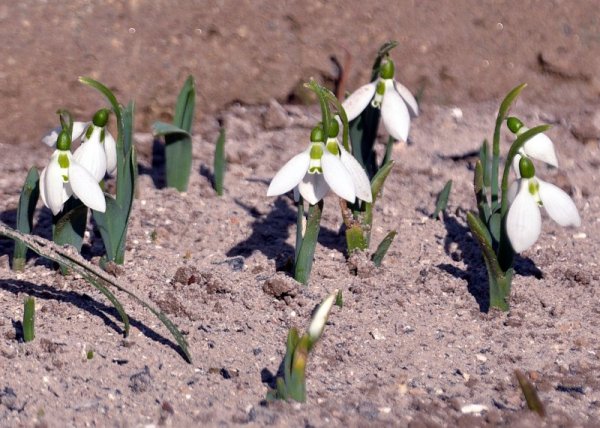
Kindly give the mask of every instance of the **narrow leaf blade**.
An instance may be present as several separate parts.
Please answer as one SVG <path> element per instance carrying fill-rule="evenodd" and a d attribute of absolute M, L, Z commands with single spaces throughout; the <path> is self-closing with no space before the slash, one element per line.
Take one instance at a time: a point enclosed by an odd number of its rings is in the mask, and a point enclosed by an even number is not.
<path fill-rule="evenodd" d="M 375 266 L 380 267 L 383 259 L 387 253 L 397 233 L 394 229 L 388 233 L 380 243 L 372 256 L 372 260 Z"/>

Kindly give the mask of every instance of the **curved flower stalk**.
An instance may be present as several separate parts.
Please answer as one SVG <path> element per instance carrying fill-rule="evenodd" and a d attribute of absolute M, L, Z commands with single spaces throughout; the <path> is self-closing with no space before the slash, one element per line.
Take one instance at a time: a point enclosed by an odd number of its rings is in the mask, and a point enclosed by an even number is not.
<path fill-rule="evenodd" d="M 496 121 L 491 157 L 491 168 L 484 168 L 490 159 L 487 142 L 483 143 L 475 169 L 474 186 L 479 214 L 467 213 L 467 221 L 482 250 L 484 260 L 488 271 L 490 306 L 505 311 L 509 309 L 509 300 L 513 271 L 513 263 L 514 255 L 531 247 L 539 237 L 541 230 L 541 220 L 540 207 L 544 207 L 552 219 L 562 226 L 579 226 L 581 222 L 576 206 L 568 195 L 557 187 L 535 177 L 535 169 L 530 158 L 540 160 L 554 166 L 558 163 L 552 142 L 544 133 L 550 126 L 544 125 L 529 129 L 525 128 L 519 119 L 506 117 L 511 105 L 526 85 L 522 84 L 510 91 L 501 104 Z M 509 129 L 517 135 L 509 150 L 499 187 L 500 131 L 505 120 Z M 509 187 L 509 176 L 511 168 L 517 166 L 517 180 Z"/>
<path fill-rule="evenodd" d="M 508 194 L 510 204 L 506 220 L 506 231 L 515 252 L 519 253 L 528 249 L 536 242 L 541 232 L 541 222 L 540 207 L 544 207 L 550 218 L 563 227 L 571 226 L 580 227 L 581 221 L 577 208 L 571 198 L 563 190 L 552 184 L 535 177 L 535 169 L 528 157 L 521 157 L 519 166 L 521 178 L 514 182 Z"/>
<path fill-rule="evenodd" d="M 78 163 L 70 151 L 71 140 L 67 132 L 63 131 L 59 135 L 57 141 L 57 148 L 52 155 L 49 163 L 40 174 L 40 195 L 43 202 L 55 215 L 61 212 L 66 201 L 73 195 L 82 201 L 85 205 L 94 210 L 101 212 L 107 210 L 103 192 L 95 178 L 91 175 L 89 171 Z"/>

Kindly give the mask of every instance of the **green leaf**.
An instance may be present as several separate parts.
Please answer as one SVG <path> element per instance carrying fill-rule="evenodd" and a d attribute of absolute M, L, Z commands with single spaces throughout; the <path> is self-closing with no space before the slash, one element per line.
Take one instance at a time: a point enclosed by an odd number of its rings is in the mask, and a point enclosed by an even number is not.
<path fill-rule="evenodd" d="M 432 215 L 432 218 L 438 218 L 439 214 L 445 210 L 447 206 L 448 201 L 452 186 L 452 180 L 448 180 L 441 192 L 438 195 L 435 209 Z"/>
<path fill-rule="evenodd" d="M 214 158 L 214 171 L 215 189 L 218 195 L 221 196 L 223 195 L 224 185 L 224 180 L 226 165 L 225 151 L 224 147 L 225 143 L 225 129 L 221 128 L 216 144 Z"/>
<path fill-rule="evenodd" d="M 115 199 L 110 196 L 105 194 L 106 206 L 106 212 L 92 211 L 93 217 L 100 232 L 108 259 L 114 261 L 117 259 L 123 231 L 126 226 L 126 215 Z"/>
<path fill-rule="evenodd" d="M 391 160 L 385 164 L 376 174 L 371 181 L 371 188 L 373 200 L 372 204 L 374 204 L 384 185 L 386 180 L 394 165 L 394 161 Z"/>
<path fill-rule="evenodd" d="M 343 299 L 342 290 L 339 290 L 336 296 L 335 305 L 339 307 L 341 309 L 343 306 Z"/>
<path fill-rule="evenodd" d="M 71 197 L 65 204 L 61 213 L 54 217 L 53 224 L 53 241 L 59 245 L 70 245 L 76 248 L 79 253 L 81 250 L 85 231 L 87 223 L 87 218 L 88 208 L 79 200 Z"/>
<path fill-rule="evenodd" d="M 35 334 L 35 299 L 30 296 L 25 298 L 24 303 L 24 312 L 22 324 L 23 334 L 23 338 L 24 342 L 29 342 L 34 340 Z"/>
<path fill-rule="evenodd" d="M 295 349 L 292 361 L 290 381 L 287 386 L 289 397 L 299 402 L 306 402 L 306 366 L 310 344 L 310 339 L 307 333 L 300 338 Z"/>
<path fill-rule="evenodd" d="M 371 258 L 374 265 L 378 267 L 381 265 L 382 261 L 390 247 L 397 233 L 394 229 L 388 233 L 380 243 Z"/>
<path fill-rule="evenodd" d="M 178 136 L 192 136 L 189 132 L 173 124 L 170 124 L 163 122 L 158 121 L 153 123 L 152 128 L 153 134 L 156 138 L 156 136 L 163 136 L 171 134 L 174 134 Z"/>
<path fill-rule="evenodd" d="M 36 168 L 32 167 L 28 173 L 21 192 L 17 209 L 16 218 L 16 227 L 20 232 L 30 234 L 33 227 L 33 217 L 39 196 L 39 174 Z M 21 271 L 25 268 L 27 248 L 21 241 L 17 240 L 15 243 L 12 270 Z"/>
<path fill-rule="evenodd" d="M 539 397 L 535 388 L 527 378 L 521 371 L 517 369 L 514 373 L 517 378 L 520 387 L 522 391 L 526 401 L 527 405 L 530 410 L 536 412 L 541 418 L 545 417 L 545 409 Z"/>
<path fill-rule="evenodd" d="M 492 247 L 491 239 L 488 230 L 478 217 L 471 212 L 467 212 L 467 222 L 473 235 L 479 244 L 485 260 L 490 263 L 490 267 L 492 274 L 496 277 L 500 277 L 504 275 L 498 263 L 495 252 Z"/>
<path fill-rule="evenodd" d="M 299 341 L 299 335 L 298 331 L 294 326 L 289 330 L 288 334 L 286 346 L 286 352 L 284 360 L 284 380 L 286 384 L 291 381 L 291 375 L 292 361 L 295 350 L 297 345 Z"/>
<path fill-rule="evenodd" d="M 323 201 L 321 200 L 315 205 L 310 205 L 308 212 L 306 228 L 298 255 L 295 267 L 295 272 L 294 276 L 297 281 L 306 285 L 308 282 L 312 268 L 314 254 L 317 242 L 323 205 Z"/>
<path fill-rule="evenodd" d="M 178 97 L 175 108 L 174 123 L 170 126 L 161 122 L 154 123 L 155 135 L 157 130 L 165 137 L 166 179 L 167 186 L 176 188 L 180 192 L 187 191 L 192 164 L 192 145 L 191 130 L 194 116 L 195 106 L 195 88 L 193 76 L 189 76 L 183 86 Z"/>
<path fill-rule="evenodd" d="M 26 246 L 41 256 L 65 266 L 70 270 L 80 275 L 88 281 L 92 285 L 102 291 L 101 287 L 111 286 L 126 294 L 133 300 L 147 309 L 156 316 L 165 326 L 173 336 L 180 347 L 182 353 L 187 362 L 191 362 L 191 357 L 186 340 L 173 323 L 161 312 L 143 300 L 120 284 L 115 278 L 83 259 L 79 253 L 74 252 L 68 248 L 63 248 L 56 245 L 49 241 L 37 236 L 23 234 L 15 230 L 10 228 L 0 221 L 0 235 L 13 239 L 21 240 Z"/>
<path fill-rule="evenodd" d="M 176 103 L 174 121 L 174 125 L 184 130 L 190 135 L 194 118 L 195 106 L 195 82 L 193 76 L 190 75 L 186 80 L 181 90 Z"/>
<path fill-rule="evenodd" d="M 380 110 L 373 107 L 369 104 L 362 113 L 349 124 L 350 128 L 349 134 L 352 148 L 352 154 L 365 170 L 369 178 L 373 178 L 377 172 L 376 154 L 374 150 L 374 145 L 376 140 L 380 118 Z"/>

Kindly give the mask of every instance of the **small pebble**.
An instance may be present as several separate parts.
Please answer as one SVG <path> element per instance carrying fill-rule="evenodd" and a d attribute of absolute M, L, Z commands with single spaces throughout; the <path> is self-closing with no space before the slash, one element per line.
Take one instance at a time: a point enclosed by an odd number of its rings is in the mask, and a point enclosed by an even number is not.
<path fill-rule="evenodd" d="M 385 336 L 382 335 L 378 330 L 379 329 L 374 329 L 374 330 L 370 332 L 371 336 L 376 340 L 385 340 Z"/>
<path fill-rule="evenodd" d="M 575 239 L 586 239 L 587 237 L 586 233 L 580 232 L 581 233 L 577 233 L 572 236 L 574 240 Z"/>
<path fill-rule="evenodd" d="M 483 412 L 488 410 L 488 407 L 486 405 L 478 404 L 469 404 L 461 407 L 461 412 L 465 414 L 474 414 Z"/>

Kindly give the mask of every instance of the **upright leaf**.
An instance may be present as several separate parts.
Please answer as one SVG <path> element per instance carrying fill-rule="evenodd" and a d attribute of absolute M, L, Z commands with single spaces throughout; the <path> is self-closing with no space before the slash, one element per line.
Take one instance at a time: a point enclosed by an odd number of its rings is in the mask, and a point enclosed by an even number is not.
<path fill-rule="evenodd" d="M 320 228 L 320 222 L 323 206 L 323 201 L 321 200 L 315 205 L 310 205 L 308 212 L 308 215 L 306 227 L 301 246 L 297 259 L 295 267 L 295 279 L 302 284 L 307 284 L 310 277 L 318 235 Z"/>
<path fill-rule="evenodd" d="M 30 234 L 33 227 L 33 217 L 39 196 L 39 174 L 36 168 L 32 167 L 28 173 L 20 195 L 19 202 L 17 209 L 16 220 L 16 227 L 20 232 Z M 25 266 L 26 260 L 27 247 L 20 241 L 16 239 L 15 243 L 13 261 L 13 269 L 17 271 L 23 270 Z"/>
<path fill-rule="evenodd" d="M 215 190 L 219 196 L 223 196 L 224 184 L 224 179 L 226 166 L 225 151 L 224 147 L 225 143 L 225 129 L 221 128 L 216 144 L 215 148 L 214 161 L 214 170 Z"/>

